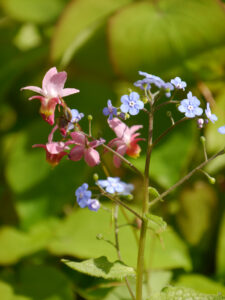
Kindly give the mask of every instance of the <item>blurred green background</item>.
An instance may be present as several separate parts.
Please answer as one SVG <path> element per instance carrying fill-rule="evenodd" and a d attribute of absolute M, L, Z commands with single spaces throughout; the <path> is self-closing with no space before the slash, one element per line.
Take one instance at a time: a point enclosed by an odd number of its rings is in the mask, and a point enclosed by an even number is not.
<path fill-rule="evenodd" d="M 0 212 L 0 300 L 62 300 L 83 299 L 128 300 L 129 296 L 119 284 L 101 279 L 95 279 L 71 270 L 59 262 L 62 257 L 73 258 L 77 260 L 105 255 L 111 260 L 116 259 L 115 249 L 106 243 L 95 238 L 101 232 L 105 238 L 113 241 L 113 229 L 110 212 L 102 210 L 97 213 L 79 209 L 75 203 L 74 190 L 85 181 L 94 184 L 92 176 L 95 171 L 104 176 L 100 167 L 88 168 L 83 160 L 76 163 L 64 159 L 54 170 L 46 163 L 44 149 L 31 149 L 34 143 L 46 143 L 50 125 L 42 121 L 38 113 L 39 101 L 27 102 L 31 92 L 20 92 L 20 88 L 29 85 L 41 86 L 42 77 L 50 67 L 55 66 L 60 70 L 67 70 L 68 76 L 66 87 L 80 88 L 80 93 L 66 98 L 67 105 L 86 114 L 94 115 L 93 130 L 95 135 L 103 135 L 108 140 L 114 136 L 108 128 L 102 109 L 110 98 L 115 106 L 119 104 L 120 97 L 133 87 L 133 82 L 139 79 L 138 70 L 161 76 L 165 80 L 180 76 L 199 99 L 209 101 L 220 120 L 215 124 L 211 124 L 204 130 L 198 130 L 194 121 L 187 122 L 168 135 L 166 139 L 158 145 L 153 154 L 151 169 L 152 183 L 161 191 L 169 187 L 204 159 L 199 137 L 204 134 L 207 139 L 207 147 L 210 155 L 224 147 L 224 137 L 217 132 L 217 128 L 225 124 L 225 7 L 223 2 L 218 0 L 155 0 L 149 1 L 110 0 L 0 0 L 0 131 L 1 135 Z M 210 185 L 204 175 L 199 173 L 159 204 L 153 211 L 165 219 L 170 226 L 163 237 L 164 248 L 157 238 L 149 234 L 150 241 L 146 253 L 146 263 L 150 271 L 150 282 L 152 291 L 158 291 L 167 284 L 190 287 L 200 292 L 215 294 L 219 291 L 225 294 L 225 157 L 220 157 L 205 168 L 216 180 L 215 186 Z M 122 253 L 125 263 L 135 267 L 137 249 L 131 228 L 125 227 L 119 231 Z M 105 157 L 106 165 L 112 168 L 115 175 L 121 176 L 123 180 L 132 182 L 136 187 L 134 206 L 139 209 L 141 200 L 138 191 L 141 183 L 126 166 L 116 171 L 111 164 L 111 154 Z M 169 126 L 166 109 L 157 114 L 155 124 L 155 137 Z M 147 121 L 143 114 L 131 119 L 128 124 L 143 124 L 142 137 L 146 136 Z M 135 164 L 143 169 L 145 146 L 142 142 L 142 154 Z M 87 130 L 87 121 L 83 119 L 80 126 Z M 175 120 L 179 119 L 181 114 L 174 111 Z M 180 100 L 187 94 L 180 93 Z"/>

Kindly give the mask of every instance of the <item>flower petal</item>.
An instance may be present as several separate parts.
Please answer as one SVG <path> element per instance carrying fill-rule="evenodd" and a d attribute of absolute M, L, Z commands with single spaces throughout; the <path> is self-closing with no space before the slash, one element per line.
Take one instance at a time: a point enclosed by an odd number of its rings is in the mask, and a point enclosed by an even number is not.
<path fill-rule="evenodd" d="M 50 70 L 48 70 L 43 79 L 42 84 L 42 89 L 43 91 L 47 91 L 47 88 L 49 84 L 50 80 L 53 75 L 57 74 L 57 70 L 56 67 L 51 68 Z"/>
<path fill-rule="evenodd" d="M 20 89 L 23 90 L 30 90 L 40 94 L 43 95 L 43 92 L 41 88 L 36 86 L 27 86 Z"/>
<path fill-rule="evenodd" d="M 72 88 L 66 88 L 60 91 L 60 96 L 63 97 L 70 96 L 68 95 L 74 94 L 80 92 L 80 90 Z"/>
<path fill-rule="evenodd" d="M 70 159 L 74 161 L 78 161 L 83 157 L 84 153 L 84 148 L 85 147 L 78 145 L 74 147 L 73 147 L 70 152 L 68 156 L 69 158 Z"/>
<path fill-rule="evenodd" d="M 89 148 L 84 150 L 84 158 L 86 162 L 90 167 L 94 167 L 96 165 L 100 163 L 100 158 L 99 154 L 96 150 L 92 148 Z"/>
<path fill-rule="evenodd" d="M 70 134 L 74 142 L 78 145 L 82 145 L 84 148 L 84 146 L 86 139 L 85 135 L 83 133 L 79 132 L 73 132 Z"/>

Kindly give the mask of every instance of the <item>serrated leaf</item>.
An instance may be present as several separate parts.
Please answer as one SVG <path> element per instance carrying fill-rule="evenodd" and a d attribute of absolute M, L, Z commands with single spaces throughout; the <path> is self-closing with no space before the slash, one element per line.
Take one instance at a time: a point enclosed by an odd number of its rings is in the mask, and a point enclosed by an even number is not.
<path fill-rule="evenodd" d="M 203 293 L 212 294 L 216 294 L 220 293 L 224 295 L 225 295 L 225 286 L 218 282 L 213 281 L 213 280 L 202 275 L 196 274 L 190 274 L 186 275 L 183 275 L 178 278 L 178 280 L 175 285 L 177 286 L 175 287 L 185 287 L 194 289 L 196 291 Z"/>
<path fill-rule="evenodd" d="M 135 275 L 135 272 L 133 268 L 127 266 L 120 261 L 110 262 L 109 263 L 108 259 L 104 256 L 98 258 L 86 260 L 81 262 L 75 262 L 68 260 L 63 259 L 62 262 L 64 263 L 71 268 L 83 273 L 87 274 L 91 276 L 104 278 L 107 279 L 121 279 L 127 276 Z"/>
<path fill-rule="evenodd" d="M 199 293 L 191 289 L 186 288 L 182 288 L 168 287 L 160 293 L 158 293 L 150 297 L 148 300 L 178 300 L 176 299 L 183 300 L 193 299 L 204 300 L 224 300 L 225 298 L 224 296 L 220 295 L 211 295 L 207 294 Z"/>
<path fill-rule="evenodd" d="M 53 59 L 57 60 L 64 55 L 68 56 L 72 56 L 77 49 L 89 38 L 93 35 L 93 34 L 107 17 L 121 7 L 133 0 L 107 0 L 109 1 L 101 0 L 77 0 L 71 2 L 66 9 L 56 30 L 53 39 L 51 54 Z"/>
<path fill-rule="evenodd" d="M 186 1 L 174 0 L 170 1 L 162 0 L 156 4 L 148 1 L 138 2 L 125 8 L 111 18 L 109 29 L 109 39 L 111 58 L 116 70 L 121 74 L 129 78 L 137 77 L 136 72 L 144 67 L 144 71 L 149 72 L 156 75 L 170 69 L 178 69 L 181 65 L 185 66 L 185 61 L 195 56 L 205 52 L 206 49 L 212 49 L 216 46 L 224 46 L 225 31 L 225 27 L 219 25 L 224 23 L 225 19 L 224 13 L 222 8 L 217 2 L 210 0 L 194 1 L 196 0 Z"/>
<path fill-rule="evenodd" d="M 41 24 L 50 22 L 56 19 L 56 18 L 60 13 L 64 5 L 64 0 L 31 0 L 33 1 L 27 0 L 1 0 L 1 4 L 7 15 L 16 20 L 24 22 L 29 22 Z"/>
<path fill-rule="evenodd" d="M 149 220 L 148 225 L 148 227 L 152 230 L 157 234 L 159 234 L 165 231 L 167 226 L 167 223 L 162 219 L 164 218 L 151 214 L 146 214 L 146 216 Z"/>

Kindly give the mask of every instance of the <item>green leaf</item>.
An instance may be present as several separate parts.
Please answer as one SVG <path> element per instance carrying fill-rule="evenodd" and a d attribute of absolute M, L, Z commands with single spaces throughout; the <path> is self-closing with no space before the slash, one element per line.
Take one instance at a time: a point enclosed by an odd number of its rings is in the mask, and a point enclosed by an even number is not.
<path fill-rule="evenodd" d="M 15 295 L 13 291 L 13 288 L 8 284 L 2 281 L 0 281 L 0 291 L 1 299 L 4 300 L 30 300 L 32 299 L 24 296 Z"/>
<path fill-rule="evenodd" d="M 217 250 L 216 255 L 216 273 L 223 278 L 224 278 L 225 274 L 225 254 L 224 256 L 225 250 L 225 214 L 224 212 L 220 226 L 218 238 Z"/>
<path fill-rule="evenodd" d="M 60 59 L 62 55 L 67 62 L 70 58 L 81 45 L 87 41 L 105 20 L 108 16 L 115 12 L 119 8 L 131 2 L 133 0 L 107 0 L 109 1 L 101 0 L 77 0 L 71 2 L 66 9 L 61 19 L 59 24 L 56 29 L 55 34 L 53 38 L 51 53 L 53 59 L 56 60 Z"/>
<path fill-rule="evenodd" d="M 176 299 L 183 300 L 193 299 L 204 300 L 224 300 L 225 298 L 224 296 L 220 295 L 210 295 L 199 293 L 191 289 L 186 288 L 182 288 L 168 287 L 160 293 L 158 293 L 150 297 L 148 300 L 168 300 L 166 299 L 173 300 L 178 300 Z"/>
<path fill-rule="evenodd" d="M 69 279 L 59 270 L 57 268 L 44 265 L 37 266 L 33 265 L 27 265 L 22 268 L 19 273 L 16 274 L 15 291 L 19 294 L 25 295 L 29 297 L 33 300 L 74 300 L 74 294 L 72 289 L 72 285 Z"/>
<path fill-rule="evenodd" d="M 74 256 L 83 259 L 93 257 L 106 256 L 109 260 L 114 261 L 118 258 L 114 247 L 103 240 L 97 240 L 96 237 L 99 233 L 107 240 L 114 243 L 114 233 L 111 224 L 111 214 L 104 210 L 100 210 L 96 213 L 92 212 L 87 209 L 80 209 L 69 216 L 65 219 L 55 232 L 54 238 L 51 240 L 48 246 L 49 251 L 54 254 L 59 256 L 66 255 Z M 161 233 L 160 236 L 161 240 L 149 231 L 148 232 L 146 244 L 146 264 L 150 269 L 168 268 L 183 268 L 187 270 L 191 270 L 191 262 L 187 248 L 185 244 L 170 227 L 166 231 Z M 138 248 L 131 226 L 124 226 L 120 228 L 119 235 L 119 239 L 121 255 L 125 264 L 135 268 L 136 264 Z M 119 225 L 127 223 L 127 221 L 121 214 L 119 217 Z M 128 213 L 129 216 L 132 220 L 132 216 Z"/>
<path fill-rule="evenodd" d="M 60 13 L 64 5 L 64 0 L 31 0 L 33 1 L 27 0 L 1 0 L 1 4 L 6 14 L 12 18 L 18 21 L 25 22 L 29 22 L 41 24 L 50 22 L 56 19 Z"/>
<path fill-rule="evenodd" d="M 181 66 L 186 68 L 186 61 L 194 57 L 203 53 L 207 50 L 217 47 L 224 46 L 225 34 L 225 27 L 220 25 L 225 23 L 225 18 L 223 10 L 219 3 L 213 0 L 205 0 L 197 1 L 193 0 L 187 1 L 174 0 L 170 1 L 162 0 L 156 3 L 149 1 L 137 2 L 120 11 L 111 18 L 109 26 L 109 41 L 111 58 L 115 68 L 122 75 L 132 79 L 136 77 L 137 71 L 142 69 L 153 74 L 158 74 L 167 71 L 166 75 L 168 76 L 168 69 L 179 69 Z"/>
<path fill-rule="evenodd" d="M 203 247 L 203 239 L 205 243 L 205 248 L 208 248 L 210 240 L 210 233 L 217 218 L 215 218 L 218 207 L 217 205 L 218 201 L 215 191 L 212 186 L 207 183 L 203 181 L 198 181 L 192 187 L 183 189 L 181 192 L 179 199 L 180 199 L 180 207 L 179 212 L 176 217 L 181 232 L 187 241 L 193 245 L 197 245 L 200 241 Z"/>
<path fill-rule="evenodd" d="M 128 266 L 127 266 L 120 261 L 116 261 L 112 263 L 108 261 L 108 259 L 104 256 L 98 258 L 86 260 L 81 262 L 75 262 L 68 260 L 63 259 L 62 262 L 64 263 L 71 268 L 83 273 L 96 277 L 101 277 L 107 279 L 118 279 L 120 280 L 127 276 L 135 275 L 135 273 L 134 269 Z"/>
<path fill-rule="evenodd" d="M 225 295 L 225 286 L 206 277 L 198 274 L 192 274 L 188 275 L 183 275 L 178 278 L 178 280 L 175 285 L 178 287 L 184 287 L 191 288 L 199 292 L 203 293 L 212 294 L 216 294 L 220 293 L 224 295 Z"/>
<path fill-rule="evenodd" d="M 8 265 L 16 263 L 22 258 L 38 251 L 46 247 L 50 238 L 52 237 L 53 231 L 57 224 L 57 222 L 53 220 L 49 220 L 49 221 L 39 224 L 33 227 L 32 228 L 29 233 L 22 232 L 12 227 L 1 227 L 0 234 L 0 245 L 1 243 L 0 252 L 0 265 Z"/>
<path fill-rule="evenodd" d="M 146 214 L 146 216 L 149 220 L 148 225 L 148 227 L 152 230 L 157 234 L 159 234 L 165 231 L 167 226 L 167 223 L 162 219 L 164 218 L 151 214 Z"/>

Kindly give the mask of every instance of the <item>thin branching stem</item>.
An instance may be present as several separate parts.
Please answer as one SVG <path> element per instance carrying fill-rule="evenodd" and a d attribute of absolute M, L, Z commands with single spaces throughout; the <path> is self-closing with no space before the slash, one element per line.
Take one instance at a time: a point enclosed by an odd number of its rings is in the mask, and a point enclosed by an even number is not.
<path fill-rule="evenodd" d="M 168 101 L 162 103 L 158 105 L 154 108 L 154 111 L 156 111 L 165 106 L 169 104 L 175 104 L 180 103 L 180 101 L 172 100 Z"/>
<path fill-rule="evenodd" d="M 166 191 L 159 195 L 159 196 L 149 203 L 149 207 L 153 206 L 155 204 L 160 201 L 162 201 L 163 198 L 169 194 L 175 189 L 180 186 L 180 185 L 186 181 L 197 171 L 201 169 L 207 164 L 211 161 L 215 159 L 217 157 L 221 155 L 225 154 L 225 149 L 222 150 L 218 152 L 214 155 L 209 158 L 196 167 L 185 176 L 172 186 Z"/>
<path fill-rule="evenodd" d="M 174 128 L 181 123 L 189 119 L 185 117 L 181 119 L 176 122 L 162 133 L 158 138 L 157 137 L 153 143 L 152 148 L 158 144 L 161 140 L 164 137 Z"/>

